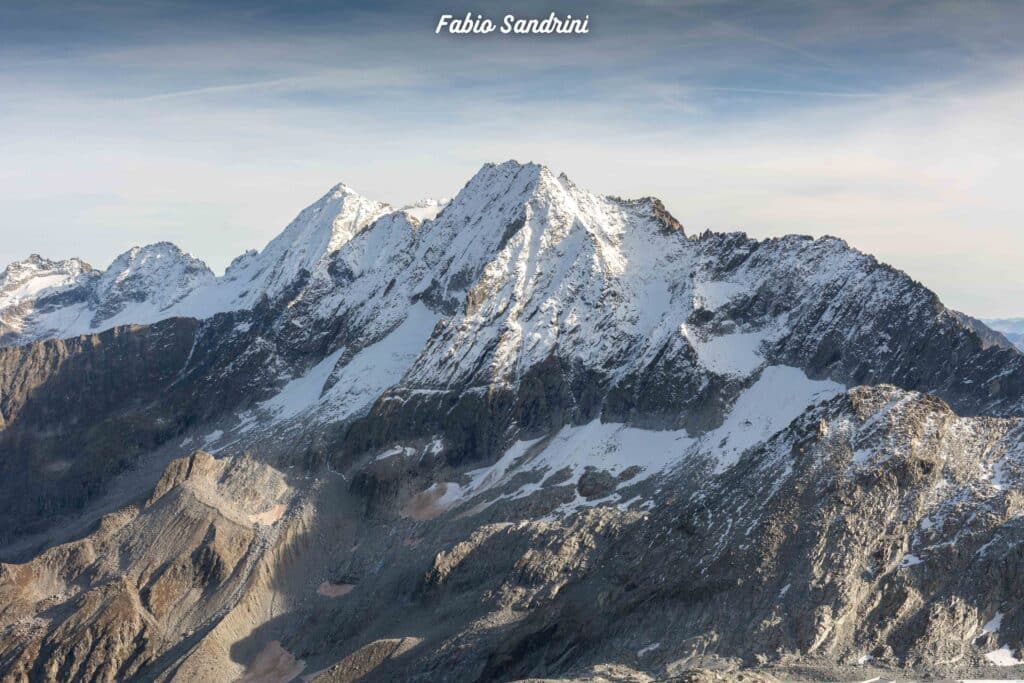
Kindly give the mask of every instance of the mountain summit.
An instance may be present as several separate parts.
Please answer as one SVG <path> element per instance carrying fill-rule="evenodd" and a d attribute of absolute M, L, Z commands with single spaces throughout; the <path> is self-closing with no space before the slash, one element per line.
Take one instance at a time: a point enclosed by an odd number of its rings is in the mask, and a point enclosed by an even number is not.
<path fill-rule="evenodd" d="M 585 680 L 863 678 L 875 676 L 991 677 L 1024 665 L 1020 492 L 1024 484 L 1024 356 L 982 323 L 948 309 L 920 283 L 833 237 L 754 240 L 741 233 L 687 232 L 658 199 L 597 196 L 539 164 L 485 164 L 452 199 L 394 209 L 339 184 L 305 210 L 261 251 L 242 254 L 219 279 L 201 262 L 166 243 L 131 249 L 100 272 L 75 259 L 55 263 L 36 256 L 7 267 L 0 282 L 0 603 L 0 678 L 7 680 Z"/>

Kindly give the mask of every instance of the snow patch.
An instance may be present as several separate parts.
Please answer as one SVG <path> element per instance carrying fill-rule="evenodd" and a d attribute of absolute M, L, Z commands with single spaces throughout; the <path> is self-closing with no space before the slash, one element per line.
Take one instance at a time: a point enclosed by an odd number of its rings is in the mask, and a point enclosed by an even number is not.
<path fill-rule="evenodd" d="M 661 644 L 660 642 L 655 642 L 644 647 L 637 651 L 637 656 L 641 657 L 660 648 Z"/>
<path fill-rule="evenodd" d="M 788 366 L 769 366 L 763 370 L 756 381 L 738 397 L 722 425 L 704 436 L 703 440 L 717 455 L 722 470 L 736 462 L 744 451 L 754 445 L 763 442 L 787 426 L 811 405 L 839 394 L 844 390 L 843 386 L 829 380 L 810 380 L 801 369 Z"/>
<path fill-rule="evenodd" d="M 899 566 L 903 568 L 914 566 L 920 564 L 924 561 L 915 554 L 907 553 L 902 559 Z"/>
<path fill-rule="evenodd" d="M 400 210 L 421 222 L 435 219 L 440 212 L 450 203 L 450 199 L 445 198 L 440 200 L 432 199 L 426 199 L 404 207 Z"/>
<path fill-rule="evenodd" d="M 341 348 L 326 357 L 310 369 L 306 374 L 287 383 L 277 395 L 259 404 L 259 407 L 273 415 L 278 420 L 284 420 L 295 416 L 314 405 L 319 401 L 326 382 L 345 349 Z"/>
<path fill-rule="evenodd" d="M 339 420 L 350 416 L 367 407 L 388 388 L 399 382 L 418 356 L 439 318 L 420 302 L 409 308 L 404 321 L 382 339 L 358 352 L 340 369 L 336 367 L 345 350 L 339 349 L 319 362 L 304 375 L 287 383 L 277 395 L 258 405 L 256 412 L 265 414 L 277 422 L 294 418 L 315 408 L 321 418 Z M 251 414 L 242 416 L 242 428 L 249 428 L 257 422 Z M 323 391 L 331 376 L 336 379 L 330 389 Z"/>
<path fill-rule="evenodd" d="M 634 466 L 638 468 L 637 474 L 623 483 L 630 485 L 640 482 L 655 474 L 665 471 L 687 457 L 696 441 L 684 431 L 654 431 L 635 428 L 617 423 L 605 423 L 595 420 L 584 425 L 564 427 L 544 445 L 541 439 L 518 441 L 509 448 L 498 461 L 489 466 L 468 472 L 469 482 L 462 486 L 448 483 L 444 499 L 454 505 L 507 484 L 519 473 L 539 473 L 538 481 L 525 484 L 511 492 L 505 493 L 479 507 L 479 511 L 500 500 L 515 500 L 525 498 L 542 489 L 547 476 L 568 469 L 568 476 L 557 485 L 575 485 L 588 467 L 604 470 L 615 476 Z M 612 494 L 602 499 L 588 500 L 577 494 L 576 499 L 555 512 L 556 517 L 584 508 L 611 501 L 619 494 Z"/>
<path fill-rule="evenodd" d="M 694 285 L 694 293 L 695 307 L 697 306 L 711 310 L 718 309 L 743 292 L 750 291 L 750 283 L 722 281 L 696 281 Z"/>
<path fill-rule="evenodd" d="M 208 449 L 223 438 L 224 434 L 224 430 L 217 429 L 203 437 L 203 442 L 202 449 L 204 450 Z"/>
<path fill-rule="evenodd" d="M 417 303 L 408 309 L 405 320 L 383 339 L 359 352 L 337 373 L 335 383 L 325 394 L 324 401 L 329 408 L 330 418 L 341 419 L 354 414 L 367 407 L 387 389 L 400 381 L 418 357 L 440 317 L 421 303 Z"/>
<path fill-rule="evenodd" d="M 1001 624 L 1004 616 L 1002 612 L 997 612 L 995 616 L 982 627 L 983 633 L 998 633 L 1001 627 Z"/>
<path fill-rule="evenodd" d="M 992 664 L 998 666 L 1012 666 L 1024 664 L 1024 661 L 1018 659 L 1008 645 L 1004 645 L 998 649 L 987 653 L 983 656 Z"/>
<path fill-rule="evenodd" d="M 402 455 L 406 457 L 415 454 L 416 450 L 410 447 L 396 446 L 382 452 L 375 457 L 373 461 L 379 461 L 384 460 L 393 456 Z"/>
<path fill-rule="evenodd" d="M 745 377 L 751 374 L 765 362 L 761 352 L 762 343 L 770 336 L 764 331 L 744 333 L 740 332 L 716 336 L 703 336 L 690 330 L 684 323 L 680 328 L 680 333 L 690 342 L 703 365 L 717 374 Z"/>

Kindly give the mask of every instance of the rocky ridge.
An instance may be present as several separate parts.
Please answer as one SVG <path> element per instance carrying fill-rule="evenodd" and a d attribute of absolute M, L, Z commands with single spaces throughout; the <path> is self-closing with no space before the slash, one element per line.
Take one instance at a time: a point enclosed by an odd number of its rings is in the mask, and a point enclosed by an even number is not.
<path fill-rule="evenodd" d="M 38 324 L 0 350 L 0 443 L 8 470 L 25 474 L 0 487 L 8 506 L 38 511 L 6 522 L 0 587 L 11 606 L 0 614 L 0 671 L 13 680 L 509 680 L 535 677 L 632 680 L 677 676 L 846 677 L 879 671 L 946 676 L 1014 672 L 1024 635 L 1017 577 L 1024 404 L 1024 356 L 949 309 L 918 282 L 833 238 L 753 240 L 742 234 L 688 234 L 657 200 L 598 197 L 542 166 L 511 162 L 485 165 L 451 201 L 395 211 L 339 184 L 260 252 L 242 256 L 219 279 L 166 244 L 132 251 L 103 275 L 66 275 L 53 286 L 74 289 L 83 276 L 97 295 L 68 303 L 91 311 L 89 335 L 72 339 Z M 104 309 L 103 321 L 120 320 L 143 301 L 163 322 L 100 331 L 98 300 L 133 302 Z M 58 320 L 60 306 L 36 295 L 37 319 Z M 70 484 L 97 471 L 83 495 L 67 496 Z M 20 265 L 3 289 L 24 291 Z M 31 272 L 75 269 L 41 262 Z"/>

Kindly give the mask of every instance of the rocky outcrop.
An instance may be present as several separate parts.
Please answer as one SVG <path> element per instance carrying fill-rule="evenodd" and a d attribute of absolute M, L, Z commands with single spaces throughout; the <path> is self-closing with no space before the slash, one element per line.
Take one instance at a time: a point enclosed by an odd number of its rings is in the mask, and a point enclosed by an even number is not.
<path fill-rule="evenodd" d="M 258 482 L 264 486 L 260 504 L 274 500 L 288 501 L 289 490 L 279 475 L 254 461 L 219 462 L 201 451 L 171 464 L 146 506 L 125 508 L 84 539 L 48 550 L 25 565 L 0 564 L 0 590 L 9 606 L 0 619 L 0 662 L 4 663 L 5 681 L 131 680 L 149 678 L 154 665 L 160 669 L 172 662 L 181 643 L 206 632 L 238 602 L 269 545 L 267 541 L 274 527 L 262 526 L 248 486 Z"/>

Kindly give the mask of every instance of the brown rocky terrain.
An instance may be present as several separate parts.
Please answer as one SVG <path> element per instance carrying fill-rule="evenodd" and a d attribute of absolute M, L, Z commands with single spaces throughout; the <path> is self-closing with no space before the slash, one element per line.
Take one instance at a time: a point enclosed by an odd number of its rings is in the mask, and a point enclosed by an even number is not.
<path fill-rule="evenodd" d="M 10 680 L 285 680 L 313 673 L 311 680 L 501 680 L 547 678 L 653 680 L 668 676 L 707 680 L 743 675 L 862 678 L 877 670 L 892 675 L 993 675 L 989 655 L 1021 640 L 1020 555 L 1024 425 L 1016 418 L 960 418 L 938 399 L 883 387 L 857 389 L 819 405 L 718 476 L 697 455 L 652 491 L 654 506 L 602 504 L 566 517 L 549 517 L 575 488 L 554 478 L 528 498 L 487 504 L 475 497 L 431 519 L 402 513 L 418 494 L 416 485 L 383 493 L 354 483 L 378 466 L 371 460 L 340 474 L 291 476 L 243 455 L 217 459 L 201 451 L 171 463 L 146 500 L 103 517 L 87 537 L 51 548 L 26 564 L 3 564 L 3 665 Z"/>

